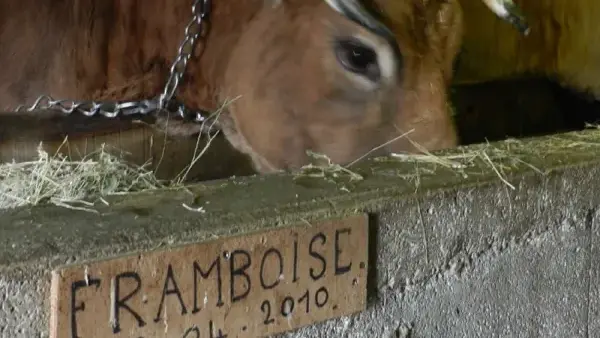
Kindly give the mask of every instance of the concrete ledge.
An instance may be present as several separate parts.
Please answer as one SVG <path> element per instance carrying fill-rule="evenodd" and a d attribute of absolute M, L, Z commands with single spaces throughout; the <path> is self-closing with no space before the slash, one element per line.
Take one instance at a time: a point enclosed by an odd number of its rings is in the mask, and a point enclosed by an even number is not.
<path fill-rule="evenodd" d="M 16 210 L 0 214 L 0 337 L 44 337 L 48 336 L 50 270 L 62 265 L 210 240 L 238 234 L 247 234 L 366 211 L 371 213 L 369 301 L 366 311 L 354 316 L 336 319 L 280 335 L 286 337 L 505 337 L 539 336 L 548 337 L 586 337 L 600 334 L 598 275 L 598 214 L 600 179 L 600 131 L 588 131 L 547 137 L 491 144 L 497 151 L 482 145 L 456 149 L 436 155 L 457 155 L 479 152 L 479 158 L 461 170 L 425 163 L 404 163 L 387 159 L 374 159 L 352 169 L 365 180 L 348 183 L 343 177 L 331 180 L 287 175 L 239 178 L 196 185 L 185 191 L 167 191 L 112 198 L 109 206 L 98 205 L 98 214 L 51 207 Z M 183 205 L 203 207 L 206 213 L 188 211 Z M 509 151 L 510 156 L 496 157 Z M 503 173 L 504 183 L 497 174 Z"/>

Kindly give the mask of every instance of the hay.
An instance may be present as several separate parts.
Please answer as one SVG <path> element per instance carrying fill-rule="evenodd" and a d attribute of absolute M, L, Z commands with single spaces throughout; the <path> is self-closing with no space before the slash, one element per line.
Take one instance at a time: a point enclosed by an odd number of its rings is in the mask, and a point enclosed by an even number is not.
<path fill-rule="evenodd" d="M 134 166 L 127 163 L 122 157 L 111 154 L 104 145 L 96 152 L 88 155 L 80 161 L 69 161 L 66 156 L 59 153 L 51 156 L 43 150 L 40 143 L 38 150 L 38 159 L 34 161 L 5 163 L 0 164 L 0 209 L 9 209 L 24 206 L 32 206 L 42 204 L 50 204 L 79 210 L 94 211 L 90 207 L 99 201 L 104 201 L 103 197 L 111 195 L 162 188 L 166 185 L 160 182 L 151 170 L 147 169 L 148 164 L 141 166 Z"/>
<path fill-rule="evenodd" d="M 600 144 L 598 140 L 598 134 L 572 134 L 568 136 L 562 135 L 546 136 L 543 143 L 538 143 L 538 149 L 532 151 L 530 144 L 518 139 L 510 138 L 494 145 L 486 143 L 472 145 L 467 149 L 460 147 L 450 150 L 452 154 L 442 154 L 436 155 L 432 154 L 415 142 L 409 140 L 421 154 L 407 153 L 393 153 L 387 158 L 376 158 L 375 161 L 390 161 L 408 163 L 415 165 L 415 174 L 406 175 L 406 179 L 414 179 L 418 188 L 421 174 L 434 175 L 438 166 L 450 170 L 466 179 L 470 172 L 479 172 L 483 169 L 491 170 L 503 184 L 512 190 L 516 190 L 515 186 L 510 182 L 506 173 L 523 166 L 541 175 L 546 175 L 548 171 L 537 167 L 522 158 L 527 157 L 533 161 L 538 154 L 543 157 L 553 155 L 568 158 L 572 155 L 574 148 L 587 149 L 598 151 Z M 587 129 L 598 129 L 597 125 L 588 125 Z M 456 149 L 462 149 L 462 153 L 457 153 Z"/>
<path fill-rule="evenodd" d="M 240 95 L 232 99 L 226 99 L 223 104 L 202 123 L 202 129 L 207 131 L 205 132 L 208 136 L 208 140 L 202 149 L 200 149 L 200 143 L 201 137 L 198 137 L 196 143 L 193 157 L 191 161 L 177 176 L 174 180 L 174 183 L 179 185 L 183 184 L 194 165 L 196 165 L 201 157 L 205 154 L 215 138 L 220 134 L 220 130 L 215 130 L 215 127 L 224 109 L 241 97 Z M 208 121 L 212 121 L 208 127 L 205 127 L 205 125 Z"/>
<path fill-rule="evenodd" d="M 491 155 L 485 150 L 477 150 L 466 152 L 462 154 L 446 155 L 437 156 L 427 152 L 425 155 L 417 154 L 403 154 L 393 153 L 389 156 L 399 161 L 408 163 L 437 165 L 449 169 L 453 170 L 464 178 L 469 178 L 465 169 L 469 168 L 476 167 L 479 161 L 483 161 L 483 164 L 493 171 L 500 181 L 513 190 L 515 190 L 514 185 L 509 182 L 504 173 L 504 166 L 500 163 L 499 159 L 507 159 L 512 157 L 508 153 L 498 156 L 498 154 Z M 541 171 L 533 166 L 530 166 L 540 173 Z M 492 151 L 497 150 L 488 145 Z M 417 185 L 421 181 L 417 179 Z M 419 176 L 418 169 L 416 175 Z M 517 159 L 515 156 L 511 158 Z"/>
<path fill-rule="evenodd" d="M 350 192 L 353 182 L 360 181 L 364 179 L 361 175 L 350 170 L 345 167 L 335 163 L 326 155 L 309 150 L 305 152 L 312 162 L 303 166 L 293 175 L 293 180 L 298 184 L 306 186 L 311 186 L 310 180 L 320 180 L 324 182 L 332 184 L 338 187 L 340 191 Z"/>
<path fill-rule="evenodd" d="M 512 190 L 516 189 L 514 185 L 509 181 L 505 172 L 509 167 L 508 163 L 518 163 L 524 165 L 541 174 L 545 174 L 543 171 L 531 164 L 520 159 L 515 150 L 510 148 L 511 144 L 521 145 L 520 141 L 508 139 L 504 144 L 506 148 L 495 147 L 488 143 L 478 145 L 477 149 L 471 149 L 458 154 L 439 155 L 435 155 L 431 153 L 417 143 L 409 139 L 412 144 L 421 154 L 391 153 L 390 157 L 396 161 L 415 164 L 417 167 L 414 177 L 418 189 L 421 174 L 419 165 L 428 165 L 434 168 L 426 173 L 431 174 L 435 173 L 435 168 L 439 166 L 452 171 L 466 179 L 468 178 L 467 168 L 486 168 L 492 171 L 498 178 L 503 183 Z"/>
<path fill-rule="evenodd" d="M 115 155 L 116 151 L 109 151 L 104 143 L 97 152 L 89 154 L 79 161 L 69 160 L 67 156 L 60 154 L 60 150 L 67 142 L 67 138 L 53 156 L 43 150 L 41 142 L 38 148 L 38 157 L 35 161 L 4 163 L 0 164 L 0 209 L 9 209 L 26 206 L 34 206 L 42 204 L 51 204 L 67 208 L 92 212 L 98 212 L 92 207 L 99 202 L 107 204 L 105 197 L 164 188 L 182 188 L 192 167 L 198 163 L 218 135 L 220 131 L 214 128 L 221 114 L 226 107 L 241 96 L 225 102 L 203 122 L 202 128 L 208 136 L 207 142 L 200 148 L 200 141 L 203 135 L 198 136 L 194 153 L 189 163 L 174 179 L 167 181 L 160 180 L 154 175 L 162 159 L 162 155 L 153 171 L 150 167 L 151 161 L 139 166 L 127 162 L 122 151 Z"/>
<path fill-rule="evenodd" d="M 335 163 L 325 155 L 312 152 L 308 154 L 314 160 L 319 160 L 319 164 L 310 164 L 301 168 L 294 178 L 296 180 L 307 186 L 306 178 L 319 179 L 328 183 L 337 184 L 342 191 L 349 191 L 348 182 L 363 180 L 362 175 L 350 170 L 353 165 L 366 158 L 368 154 L 400 138 L 406 138 L 418 152 L 392 153 L 388 156 L 372 158 L 373 162 L 392 162 L 410 164 L 406 167 L 398 168 L 392 175 L 402 178 L 415 184 L 415 190 L 419 188 L 422 177 L 435 175 L 440 167 L 451 171 L 465 179 L 469 177 L 469 173 L 478 173 L 488 170 L 496 176 L 504 185 L 512 190 L 516 190 L 515 186 L 509 181 L 507 173 L 519 167 L 524 166 L 542 175 L 546 175 L 547 172 L 524 160 L 524 155 L 535 156 L 522 141 L 515 139 L 507 139 L 495 146 L 489 143 L 470 145 L 469 148 L 460 147 L 453 149 L 448 149 L 449 155 L 442 152 L 434 155 L 421 145 L 409 138 L 410 131 L 375 148 L 344 167 Z M 600 147 L 600 142 L 597 142 L 597 136 L 591 137 L 573 135 L 577 140 L 566 140 L 557 136 L 550 136 L 545 139 L 543 152 L 547 154 L 558 154 L 566 156 L 571 153 L 573 147 Z M 587 128 L 599 128 L 591 125 Z M 457 153 L 458 149 L 462 149 L 462 153 Z"/>

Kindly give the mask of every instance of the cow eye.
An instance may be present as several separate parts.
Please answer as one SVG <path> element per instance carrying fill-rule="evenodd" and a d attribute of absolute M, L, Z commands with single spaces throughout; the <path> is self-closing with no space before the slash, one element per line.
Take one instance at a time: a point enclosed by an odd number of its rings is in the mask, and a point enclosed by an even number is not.
<path fill-rule="evenodd" d="M 374 82 L 380 81 L 381 74 L 377 60 L 377 54 L 372 48 L 367 46 L 363 43 L 354 39 L 342 39 L 335 42 L 335 54 L 338 61 L 346 70 L 365 77 Z"/>

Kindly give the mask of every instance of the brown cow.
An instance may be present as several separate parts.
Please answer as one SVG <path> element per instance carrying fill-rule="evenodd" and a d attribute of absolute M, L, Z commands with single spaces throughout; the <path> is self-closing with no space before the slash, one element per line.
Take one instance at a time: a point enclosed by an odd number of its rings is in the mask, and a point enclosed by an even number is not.
<path fill-rule="evenodd" d="M 582 93 L 589 93 L 595 100 L 600 100 L 600 47 L 600 26 L 596 21 L 600 15 L 600 2 L 595 0 L 585 1 L 559 0 L 548 1 L 528 0 L 516 1 L 525 14 L 531 28 L 530 34 L 525 38 L 494 18 L 480 0 L 460 0 L 464 12 L 465 32 L 463 42 L 464 52 L 461 58 L 462 65 L 456 75 L 461 83 L 474 83 L 502 79 L 518 78 L 525 76 L 542 76 L 554 79 L 564 86 Z M 484 0 L 493 2 L 503 0 Z"/>
<path fill-rule="evenodd" d="M 307 162 L 306 150 L 323 153 L 337 163 L 349 163 L 365 155 L 414 150 L 409 141 L 397 136 L 413 130 L 407 137 L 429 150 L 451 147 L 457 143 L 455 129 L 446 107 L 446 87 L 451 78 L 451 66 L 460 44 L 461 24 L 460 9 L 456 0 L 401 0 L 395 8 L 392 32 L 369 9 L 356 0 L 215 0 L 210 15 L 210 29 L 188 64 L 185 80 L 178 89 L 177 98 L 193 109 L 216 110 L 225 99 L 240 96 L 220 118 L 220 127 L 233 147 L 250 156 L 257 170 L 264 173 L 282 169 L 295 169 Z M 145 74 L 157 74 L 159 80 L 137 83 L 136 98 L 153 97 L 158 94 L 181 40 L 184 27 L 190 18 L 190 1 L 153 0 L 140 1 L 72 0 L 1 0 L 0 5 L 0 63 L 5 68 L 0 74 L 0 107 L 12 107 L 33 102 L 42 93 L 56 98 L 96 99 L 112 88 L 130 85 Z M 180 123 L 173 133 L 190 135 L 199 130 L 198 125 Z M 16 126 L 0 125 L 0 139 L 6 138 Z"/>

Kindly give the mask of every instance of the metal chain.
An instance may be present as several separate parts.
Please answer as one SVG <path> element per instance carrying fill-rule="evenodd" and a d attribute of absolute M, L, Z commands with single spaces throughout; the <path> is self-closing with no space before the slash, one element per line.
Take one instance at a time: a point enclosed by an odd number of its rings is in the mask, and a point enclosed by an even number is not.
<path fill-rule="evenodd" d="M 180 45 L 178 51 L 177 56 L 170 69 L 170 76 L 159 99 L 160 99 L 159 104 L 162 107 L 166 101 L 170 100 L 178 86 L 180 81 L 183 76 L 189 60 L 195 48 L 197 41 L 202 29 L 202 24 L 209 10 L 210 4 L 211 6 L 210 0 L 195 0 L 192 10 L 193 17 L 185 28 L 184 39 Z M 185 51 L 185 47 L 189 47 L 189 50 Z M 195 31 L 191 30 L 196 27 Z"/>
<path fill-rule="evenodd" d="M 41 95 L 30 107 L 18 106 L 15 111 L 31 111 L 43 109 L 56 109 L 67 115 L 72 113 L 77 112 L 89 117 L 99 114 L 107 118 L 115 118 L 120 115 L 125 116 L 139 114 L 146 115 L 163 109 L 171 115 L 185 119 L 189 119 L 195 122 L 204 122 L 207 118 L 204 111 L 191 111 L 181 103 L 173 99 L 174 94 L 185 72 L 189 60 L 194 51 L 205 20 L 210 13 L 211 5 L 211 0 L 195 0 L 192 9 L 192 18 L 185 29 L 185 37 L 179 47 L 177 55 L 170 69 L 170 74 L 162 93 L 157 97 L 150 99 L 138 101 L 127 101 L 121 102 L 97 101 L 56 100 L 47 95 Z"/>

